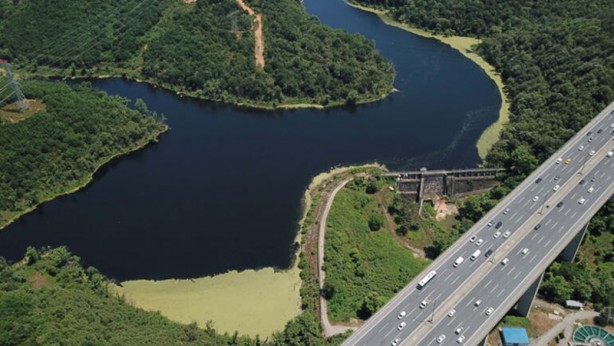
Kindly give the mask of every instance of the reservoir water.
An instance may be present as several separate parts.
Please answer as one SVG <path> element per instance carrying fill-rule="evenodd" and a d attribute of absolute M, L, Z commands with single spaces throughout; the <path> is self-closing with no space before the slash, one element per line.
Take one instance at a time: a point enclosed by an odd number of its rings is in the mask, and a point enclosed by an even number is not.
<path fill-rule="evenodd" d="M 353 8 L 338 0 L 305 0 L 306 9 L 328 25 L 359 33 L 376 42 L 377 49 L 394 64 L 397 74 L 395 85 L 400 91 L 379 102 L 350 109 L 270 111 L 256 111 L 180 97 L 170 92 L 139 83 L 116 79 L 93 81 L 97 88 L 132 99 L 143 98 L 152 110 L 166 115 L 172 130 L 162 136 L 158 144 L 116 160 L 97 173 L 93 183 L 79 192 L 48 202 L 0 232 L 0 255 L 13 260 L 20 259 L 29 245 L 38 247 L 66 245 L 88 265 L 95 266 L 108 276 L 121 280 L 199 277 L 228 271 L 270 266 L 285 268 L 290 264 L 303 192 L 313 176 L 334 166 L 379 162 L 391 169 L 475 167 L 479 160 L 475 147 L 479 134 L 497 118 L 500 98 L 495 85 L 479 67 L 451 48 L 434 40 L 422 38 L 385 24 L 374 15 Z"/>

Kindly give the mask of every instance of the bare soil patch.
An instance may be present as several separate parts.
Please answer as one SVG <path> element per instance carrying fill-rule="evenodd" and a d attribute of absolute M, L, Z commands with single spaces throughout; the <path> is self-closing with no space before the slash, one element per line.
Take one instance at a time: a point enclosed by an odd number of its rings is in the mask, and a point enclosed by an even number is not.
<path fill-rule="evenodd" d="M 26 119 L 38 112 L 46 109 L 46 106 L 38 101 L 33 99 L 29 99 L 25 101 L 28 103 L 28 109 L 22 112 L 19 111 L 16 103 L 9 104 L 1 108 L 0 109 L 0 122 L 15 123 Z"/>
<path fill-rule="evenodd" d="M 33 288 L 38 289 L 51 286 L 50 285 L 49 278 L 44 274 L 39 272 L 35 272 L 30 276 L 29 280 Z"/>

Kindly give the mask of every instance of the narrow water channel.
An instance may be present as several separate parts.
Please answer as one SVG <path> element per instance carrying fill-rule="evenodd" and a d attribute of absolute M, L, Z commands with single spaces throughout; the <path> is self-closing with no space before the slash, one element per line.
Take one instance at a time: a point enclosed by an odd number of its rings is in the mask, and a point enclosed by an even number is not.
<path fill-rule="evenodd" d="M 199 277 L 228 271 L 271 266 L 285 268 L 290 263 L 302 195 L 312 176 L 335 166 L 379 161 L 392 169 L 474 167 L 479 161 L 475 147 L 478 136 L 497 117 L 500 98 L 495 85 L 476 65 L 451 48 L 434 40 L 422 38 L 382 23 L 375 15 L 357 10 L 338 0 L 305 0 L 306 9 L 326 24 L 362 34 L 376 42 L 376 46 L 394 65 L 398 75 L 394 84 L 400 91 L 379 102 L 351 109 L 337 108 L 325 110 L 257 111 L 179 97 L 170 92 L 139 83 L 115 79 L 94 81 L 95 86 L 112 94 L 144 99 L 152 110 L 166 115 L 172 130 L 162 136 L 158 144 L 117 160 L 102 169 L 86 189 L 50 202 L 0 232 L 0 255 L 13 260 L 20 259 L 28 245 L 39 247 L 66 245 L 88 265 L 95 266 L 108 276 L 121 280 Z"/>

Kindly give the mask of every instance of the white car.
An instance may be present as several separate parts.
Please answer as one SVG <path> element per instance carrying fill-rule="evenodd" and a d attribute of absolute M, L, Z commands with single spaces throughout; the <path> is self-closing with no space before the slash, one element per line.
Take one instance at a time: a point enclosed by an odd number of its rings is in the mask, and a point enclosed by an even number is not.
<path fill-rule="evenodd" d="M 504 215 L 507 215 L 509 213 L 510 209 L 508 208 L 506 208 L 503 212 Z"/>
<path fill-rule="evenodd" d="M 560 164 L 563 160 L 562 158 L 558 158 L 556 161 L 556 164 Z"/>
<path fill-rule="evenodd" d="M 401 322 L 399 326 L 397 328 L 399 331 L 403 329 L 406 325 L 406 322 Z"/>
<path fill-rule="evenodd" d="M 522 255 L 526 255 L 529 251 L 529 249 L 527 248 L 525 248 L 521 251 Z"/>
<path fill-rule="evenodd" d="M 511 232 L 510 231 L 506 231 L 503 235 L 503 238 L 508 238 L 511 234 Z"/>
<path fill-rule="evenodd" d="M 502 234 L 500 233 L 502 232 L 498 231 L 494 233 L 493 237 L 496 239 Z"/>
<path fill-rule="evenodd" d="M 613 151 L 609 151 L 606 156 L 609 158 L 613 156 L 614 154 L 614 152 Z"/>
<path fill-rule="evenodd" d="M 465 336 L 463 335 L 461 336 L 456 340 L 458 344 L 462 344 L 463 340 L 464 342 Z"/>
<path fill-rule="evenodd" d="M 477 235 L 475 235 L 471 237 L 469 241 L 472 243 L 476 241 L 477 239 Z"/>
<path fill-rule="evenodd" d="M 594 187 L 591 186 L 587 191 L 588 193 L 592 193 L 594 191 Z"/>
<path fill-rule="evenodd" d="M 401 311 L 398 316 L 398 319 L 401 319 L 405 317 L 406 315 L 406 311 Z"/>
<path fill-rule="evenodd" d="M 441 344 L 445 339 L 447 337 L 443 334 L 439 336 L 436 341 L 437 341 L 438 344 Z"/>
<path fill-rule="evenodd" d="M 494 221 L 490 221 L 487 225 L 488 227 L 492 227 L 493 223 L 494 223 Z"/>
<path fill-rule="evenodd" d="M 460 327 L 455 330 L 455 334 L 460 335 L 464 329 L 463 327 Z"/>
<path fill-rule="evenodd" d="M 560 187 L 560 185 L 556 185 L 553 187 L 553 191 L 557 191 Z"/>
<path fill-rule="evenodd" d="M 592 150 L 589 152 L 589 156 L 593 156 L 595 153 L 595 152 L 596 151 Z"/>
<path fill-rule="evenodd" d="M 425 299 L 425 300 L 422 301 L 419 306 L 422 310 L 423 309 L 428 305 L 429 301 Z"/>
<path fill-rule="evenodd" d="M 505 266 L 509 261 L 509 258 L 504 258 L 501 263 L 501 264 Z"/>
<path fill-rule="evenodd" d="M 537 202 L 539 200 L 539 196 L 535 196 L 532 200 L 535 202 Z"/>
<path fill-rule="evenodd" d="M 453 317 L 455 315 L 456 311 L 457 310 L 453 309 L 448 313 L 448 317 Z"/>
<path fill-rule="evenodd" d="M 583 144 L 582 146 L 581 144 L 578 148 L 579 151 L 582 151 L 584 148 Z"/>
<path fill-rule="evenodd" d="M 479 246 L 483 243 L 483 239 L 481 237 L 480 240 L 479 238 L 475 244 L 477 245 L 475 246 Z"/>
<path fill-rule="evenodd" d="M 579 204 L 584 204 L 585 200 L 586 202 L 585 198 L 580 198 L 578 201 Z"/>
<path fill-rule="evenodd" d="M 483 300 L 477 300 L 476 299 L 475 304 L 476 307 L 480 305 L 482 301 Z"/>
<path fill-rule="evenodd" d="M 614 128 L 614 123 L 611 123 L 613 124 L 609 124 L 611 125 L 608 127 L 613 128 Z"/>
<path fill-rule="evenodd" d="M 494 312 L 494 308 L 493 307 L 489 307 L 486 311 L 486 315 L 489 316 Z"/>
<path fill-rule="evenodd" d="M 399 344 L 400 340 L 400 338 L 396 338 L 392 341 L 391 345 L 393 346 L 397 346 Z"/>

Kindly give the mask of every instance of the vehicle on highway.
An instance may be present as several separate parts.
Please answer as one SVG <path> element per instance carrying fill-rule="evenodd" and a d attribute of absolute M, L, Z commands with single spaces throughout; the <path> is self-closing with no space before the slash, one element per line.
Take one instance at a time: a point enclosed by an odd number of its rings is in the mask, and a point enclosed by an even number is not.
<path fill-rule="evenodd" d="M 460 335 L 464 329 L 463 327 L 460 327 L 455 330 L 455 334 Z"/>
<path fill-rule="evenodd" d="M 613 156 L 614 154 L 614 152 L 613 151 L 609 151 L 606 156 L 609 158 Z"/>
<path fill-rule="evenodd" d="M 595 154 L 595 150 L 591 150 L 589 153 L 589 156 L 593 156 Z"/>
<path fill-rule="evenodd" d="M 393 346 L 397 346 L 399 344 L 400 340 L 401 339 L 397 337 L 397 338 L 394 339 L 391 344 Z"/>
<path fill-rule="evenodd" d="M 507 215 L 509 213 L 510 209 L 508 208 L 507 208 L 503 211 L 503 215 Z"/>
<path fill-rule="evenodd" d="M 556 164 L 560 164 L 563 160 L 562 158 L 558 158 L 556 161 Z"/>
<path fill-rule="evenodd" d="M 541 182 L 542 180 L 542 178 L 537 178 L 539 179 L 536 179 L 535 183 L 537 184 Z"/>
<path fill-rule="evenodd" d="M 541 228 L 541 224 L 537 224 L 534 228 L 534 230 L 539 230 Z"/>
<path fill-rule="evenodd" d="M 406 325 L 406 322 L 402 321 L 404 322 L 401 322 L 399 326 L 397 328 L 399 331 L 403 329 Z"/>
<path fill-rule="evenodd" d="M 461 255 L 460 257 L 457 258 L 453 265 L 455 268 L 459 266 L 459 265 L 463 263 L 464 259 Z"/>
<path fill-rule="evenodd" d="M 558 175 L 557 175 L 552 179 L 556 181 L 561 177 Z"/>
<path fill-rule="evenodd" d="M 401 311 L 398 316 L 398 319 L 401 319 L 405 317 L 406 315 L 406 311 Z"/>
<path fill-rule="evenodd" d="M 477 240 L 475 244 L 477 245 L 475 246 L 479 246 L 483 243 L 483 239 L 481 238 Z"/>
<path fill-rule="evenodd" d="M 591 186 L 587 191 L 588 193 L 592 193 L 594 191 L 594 187 Z"/>
<path fill-rule="evenodd" d="M 470 258 L 473 262 L 474 261 L 478 258 L 481 253 L 481 251 L 480 250 L 476 250 L 471 256 Z"/>
<path fill-rule="evenodd" d="M 591 180 L 591 182 L 595 182 L 596 178 L 597 177 L 592 177 Z"/>
<path fill-rule="evenodd" d="M 578 201 L 579 204 L 584 204 L 585 200 L 586 202 L 585 198 L 580 198 Z"/>
<path fill-rule="evenodd" d="M 525 248 L 521 251 L 522 255 L 526 255 L 529 251 L 529 249 L 527 248 Z"/>
<path fill-rule="evenodd" d="M 469 241 L 472 243 L 476 241 L 474 240 L 477 240 L 477 235 L 473 235 L 470 239 Z"/>
<path fill-rule="evenodd" d="M 589 137 L 588 141 L 590 144 L 593 140 L 593 137 Z"/>
<path fill-rule="evenodd" d="M 494 308 L 493 307 L 489 307 L 486 311 L 486 315 L 490 316 L 494 310 Z"/>
<path fill-rule="evenodd" d="M 613 128 L 614 128 L 614 123 L 611 123 L 613 124 L 609 124 L 611 125 L 608 127 Z"/>
<path fill-rule="evenodd" d="M 419 306 L 422 310 L 423 309 L 428 305 L 429 301 L 426 299 L 422 301 Z"/>
<path fill-rule="evenodd" d="M 474 304 L 475 304 L 476 308 L 477 307 L 482 303 L 482 300 L 476 300 Z"/>
<path fill-rule="evenodd" d="M 506 231 L 503 235 L 503 238 L 508 238 L 511 234 L 511 232 L 510 231 Z"/>
<path fill-rule="evenodd" d="M 497 239 L 501 234 L 501 233 L 502 232 L 498 231 L 493 234 L 493 238 Z"/>
<path fill-rule="evenodd" d="M 509 258 L 504 258 L 501 263 L 503 264 L 501 265 L 505 265 L 509 262 Z"/>
<path fill-rule="evenodd" d="M 500 221 L 495 225 L 495 229 L 499 229 L 502 225 L 502 222 Z"/>
<path fill-rule="evenodd" d="M 493 225 L 494 221 L 490 221 L 487 225 L 489 227 L 491 227 Z"/>
<path fill-rule="evenodd" d="M 561 186 L 557 184 L 557 186 L 556 184 L 553 188 L 553 191 L 557 191 L 560 187 Z"/>
<path fill-rule="evenodd" d="M 589 131 L 586 136 L 590 136 L 592 133 L 592 131 Z"/>
<path fill-rule="evenodd" d="M 457 310 L 453 309 L 448 313 L 448 317 L 453 317 L 455 315 L 456 311 Z"/>
<path fill-rule="evenodd" d="M 438 341 L 436 342 L 440 344 L 445 340 L 446 336 L 443 334 L 439 336 L 436 341 Z"/>
<path fill-rule="evenodd" d="M 571 158 L 567 158 L 565 161 L 565 164 L 569 164 L 571 162 Z"/>
<path fill-rule="evenodd" d="M 493 252 L 493 251 L 494 250 L 490 249 L 485 253 L 485 257 L 487 258 L 491 256 Z"/>
<path fill-rule="evenodd" d="M 556 207 L 560 208 L 564 203 L 562 201 L 560 202 L 556 205 Z"/>
<path fill-rule="evenodd" d="M 600 128 L 597 132 L 597 134 L 599 134 L 604 130 L 601 129 Z"/>
<path fill-rule="evenodd" d="M 583 185 L 585 182 L 585 180 L 583 179 L 578 183 L 581 185 Z"/>
<path fill-rule="evenodd" d="M 584 148 L 583 144 L 582 146 L 581 144 L 578 148 L 579 151 L 582 151 Z"/>
<path fill-rule="evenodd" d="M 456 340 L 458 344 L 462 344 L 463 340 L 464 342 L 465 336 L 463 335 L 461 336 Z"/>
<path fill-rule="evenodd" d="M 537 202 L 539 200 L 539 196 L 534 196 L 532 200 L 535 202 Z"/>
<path fill-rule="evenodd" d="M 422 288 L 430 281 L 435 277 L 436 273 L 436 271 L 432 270 L 434 271 L 430 271 L 418 284 L 418 286 L 420 289 Z"/>

